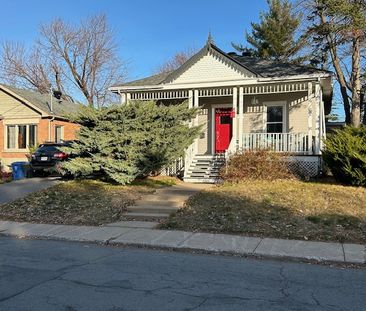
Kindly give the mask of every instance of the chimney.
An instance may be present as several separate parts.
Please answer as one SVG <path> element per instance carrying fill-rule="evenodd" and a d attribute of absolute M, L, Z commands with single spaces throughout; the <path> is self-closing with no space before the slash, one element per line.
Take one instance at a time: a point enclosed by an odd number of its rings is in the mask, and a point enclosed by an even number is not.
<path fill-rule="evenodd" d="M 57 90 L 53 90 L 53 95 L 56 99 L 61 100 L 62 94 L 62 92 Z"/>
<path fill-rule="evenodd" d="M 247 57 L 253 57 L 253 56 L 252 52 L 247 50 L 248 51 L 243 51 L 242 54 L 242 56 Z"/>
<path fill-rule="evenodd" d="M 236 52 L 228 52 L 227 54 L 232 57 L 235 56 L 237 56 Z"/>

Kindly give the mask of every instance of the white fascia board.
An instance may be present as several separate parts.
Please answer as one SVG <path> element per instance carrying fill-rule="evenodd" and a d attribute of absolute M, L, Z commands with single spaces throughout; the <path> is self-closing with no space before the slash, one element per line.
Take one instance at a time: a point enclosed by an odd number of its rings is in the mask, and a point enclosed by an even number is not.
<path fill-rule="evenodd" d="M 300 82 L 312 80 L 316 80 L 322 78 L 332 77 L 332 74 L 326 73 L 321 74 L 305 75 L 289 76 L 270 78 L 259 78 L 234 80 L 222 81 L 198 82 L 194 83 L 168 84 L 156 85 L 134 86 L 129 86 L 113 87 L 109 88 L 110 91 L 118 93 L 138 91 L 160 91 L 165 90 L 188 89 L 198 88 L 217 87 L 242 86 L 249 85 L 254 85 L 260 83 L 267 83 L 290 82 Z"/>

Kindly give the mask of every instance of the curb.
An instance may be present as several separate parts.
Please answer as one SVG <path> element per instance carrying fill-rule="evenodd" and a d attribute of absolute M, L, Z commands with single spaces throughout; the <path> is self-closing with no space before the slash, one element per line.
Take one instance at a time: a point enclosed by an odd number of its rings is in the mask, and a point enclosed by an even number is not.
<path fill-rule="evenodd" d="M 127 246 L 153 248 L 181 251 L 188 251 L 254 257 L 264 257 L 281 259 L 302 260 L 321 263 L 353 264 L 366 265 L 366 245 L 292 240 L 240 236 L 234 235 L 203 233 L 197 233 L 181 231 L 173 231 L 133 227 L 133 223 L 125 227 L 56 225 L 10 222 L 12 221 L 0 221 L 0 235 L 13 236 L 20 238 L 31 238 L 96 243 L 114 246 Z"/>

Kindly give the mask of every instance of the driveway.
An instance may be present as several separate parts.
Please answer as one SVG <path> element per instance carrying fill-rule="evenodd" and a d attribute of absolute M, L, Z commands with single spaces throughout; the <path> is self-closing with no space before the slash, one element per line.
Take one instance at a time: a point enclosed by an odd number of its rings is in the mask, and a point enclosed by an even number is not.
<path fill-rule="evenodd" d="M 0 184 L 0 204 L 7 203 L 26 196 L 31 193 L 50 187 L 58 183 L 59 178 L 55 177 L 50 177 L 48 178 L 30 178 L 9 182 L 11 183 Z"/>
<path fill-rule="evenodd" d="M 366 303 L 366 270 L 358 269 L 346 269 L 326 266 L 240 258 L 128 248 L 119 248 L 68 242 L 41 240 L 22 240 L 0 237 L 0 310 L 90 311 L 97 310 L 210 310 L 312 310 L 364 310 Z"/>

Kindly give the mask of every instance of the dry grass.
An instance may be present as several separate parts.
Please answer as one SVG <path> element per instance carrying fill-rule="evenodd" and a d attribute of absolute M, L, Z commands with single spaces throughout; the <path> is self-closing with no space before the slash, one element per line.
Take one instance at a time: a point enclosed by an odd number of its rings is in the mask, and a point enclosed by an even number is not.
<path fill-rule="evenodd" d="M 22 221 L 39 223 L 85 225 L 100 225 L 122 220 L 127 207 L 134 204 L 137 199 L 141 198 L 144 194 L 153 192 L 155 188 L 174 184 L 174 180 L 170 178 L 165 178 L 157 179 L 149 178 L 149 179 L 135 182 L 134 185 L 128 186 L 111 185 L 100 181 L 84 180 L 86 181 L 74 181 L 64 182 L 51 188 L 34 193 L 23 199 L 20 199 L 11 203 L 0 205 L 0 220 Z"/>
<path fill-rule="evenodd" d="M 334 184 L 304 182 L 293 180 L 280 180 L 278 181 L 252 181 L 234 185 L 225 184 L 203 192 L 193 197 L 187 202 L 187 206 L 171 217 L 161 227 L 166 228 L 199 231 L 232 233 L 255 236 L 294 239 L 366 243 L 366 188 L 347 187 Z"/>

